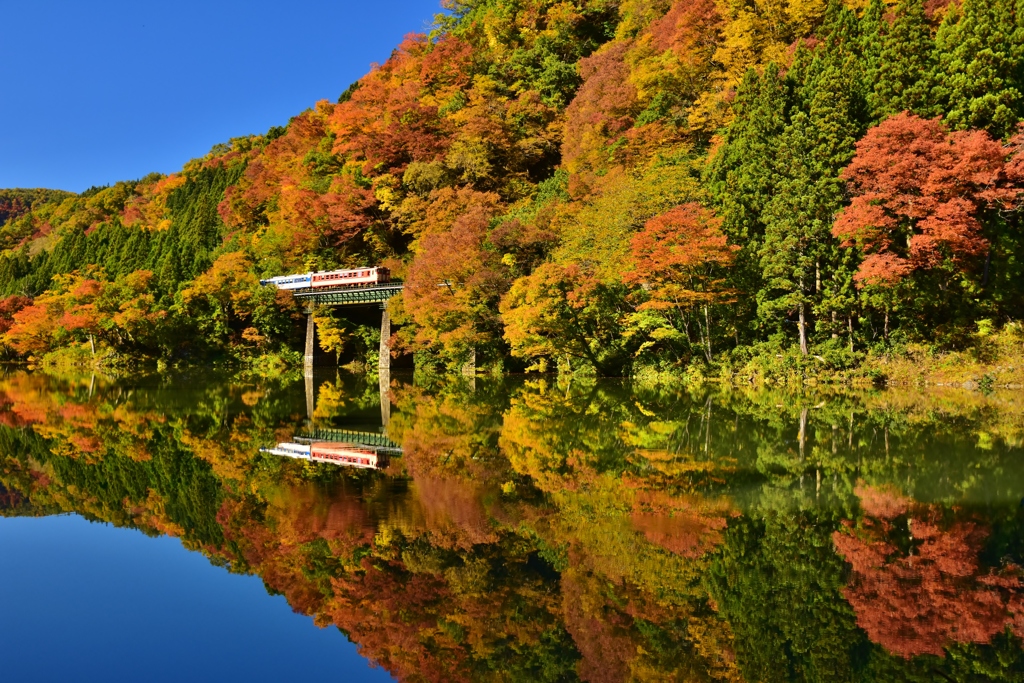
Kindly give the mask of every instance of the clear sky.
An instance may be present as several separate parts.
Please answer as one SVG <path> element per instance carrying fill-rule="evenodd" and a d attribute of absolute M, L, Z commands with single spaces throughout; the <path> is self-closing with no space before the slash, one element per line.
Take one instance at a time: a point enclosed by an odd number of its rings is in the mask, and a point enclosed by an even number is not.
<path fill-rule="evenodd" d="M 215 144 L 240 135 L 263 132 L 325 98 L 333 100 L 375 62 L 383 62 L 406 33 L 424 30 L 439 7 L 439 0 L 278 0 L 179 0 L 159 2 L 132 0 L 2 0 L 0 61 L 0 187 L 45 187 L 76 191 L 157 172 L 174 173 L 190 158 L 204 155 Z"/>

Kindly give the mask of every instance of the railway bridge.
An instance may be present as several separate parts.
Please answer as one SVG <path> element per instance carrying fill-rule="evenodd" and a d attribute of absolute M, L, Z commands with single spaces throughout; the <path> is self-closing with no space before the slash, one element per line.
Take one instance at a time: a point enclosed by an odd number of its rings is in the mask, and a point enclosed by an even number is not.
<path fill-rule="evenodd" d="M 312 313 L 314 305 L 339 306 L 354 306 L 379 305 L 381 312 L 381 330 L 379 356 L 382 386 L 391 369 L 391 320 L 388 304 L 390 299 L 404 290 L 404 283 L 390 279 L 390 272 L 386 267 L 377 266 L 333 271 L 324 271 L 287 275 L 261 280 L 262 285 L 273 285 L 282 290 L 291 291 L 295 298 L 306 304 L 307 320 L 304 366 L 309 375 L 314 365 L 318 341 L 316 325 Z M 463 374 L 471 376 L 476 372 L 476 351 L 471 351 L 470 356 L 463 367 Z M 451 282 L 445 281 L 437 285 L 451 287 Z"/>
<path fill-rule="evenodd" d="M 339 306 L 364 306 L 378 304 L 381 311 L 381 336 L 379 352 L 379 366 L 382 371 L 390 371 L 391 363 L 391 322 L 388 301 L 403 290 L 404 284 L 397 280 L 373 285 L 306 288 L 292 290 L 294 297 L 306 304 L 307 322 L 304 362 L 304 367 L 311 369 L 314 365 L 318 339 L 316 326 L 312 313 L 314 305 Z"/>

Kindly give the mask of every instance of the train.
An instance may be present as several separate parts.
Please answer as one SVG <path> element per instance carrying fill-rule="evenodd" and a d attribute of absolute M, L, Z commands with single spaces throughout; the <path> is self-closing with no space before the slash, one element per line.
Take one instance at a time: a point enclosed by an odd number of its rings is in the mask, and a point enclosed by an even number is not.
<path fill-rule="evenodd" d="M 288 443 L 279 443 L 273 448 L 260 449 L 264 452 L 280 456 L 366 469 L 379 469 L 379 459 L 376 451 L 359 445 L 329 442 L 319 442 L 310 444 Z"/>
<path fill-rule="evenodd" d="M 260 284 L 264 286 L 274 285 L 281 290 L 297 290 L 315 288 L 371 286 L 390 282 L 390 272 L 388 268 L 379 266 L 353 269 L 314 272 L 281 276 L 260 280 Z"/>
<path fill-rule="evenodd" d="M 311 447 L 307 445 L 295 443 L 279 443 L 275 448 L 261 449 L 262 451 L 276 455 L 286 457 L 309 460 L 311 457 Z"/>
<path fill-rule="evenodd" d="M 311 444 L 311 460 L 318 462 L 325 462 L 340 465 L 360 468 L 373 469 L 378 469 L 378 456 L 374 450 L 361 446 L 328 442 Z"/>

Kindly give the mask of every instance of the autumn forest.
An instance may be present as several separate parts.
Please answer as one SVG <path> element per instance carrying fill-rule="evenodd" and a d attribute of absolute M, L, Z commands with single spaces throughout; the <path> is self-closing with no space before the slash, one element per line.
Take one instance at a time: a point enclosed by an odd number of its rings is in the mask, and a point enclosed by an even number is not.
<path fill-rule="evenodd" d="M 1024 310 L 1020 195 L 1024 186 L 1024 7 L 1016 0 L 785 1 L 693 0 L 447 0 L 428 34 L 412 35 L 334 102 L 323 101 L 263 134 L 233 138 L 169 177 L 156 174 L 82 192 L 10 190 L 0 192 L 0 326 L 6 357 L 70 363 L 201 362 L 220 360 L 268 366 L 294 361 L 304 333 L 302 310 L 288 295 L 258 286 L 260 277 L 380 263 L 407 284 L 392 304 L 396 347 L 427 367 L 456 367 L 475 352 L 479 365 L 497 371 L 541 370 L 599 374 L 772 372 L 770 365 L 841 372 L 896 353 L 962 351 L 987 335 L 1018 334 Z M 376 350 L 373 327 L 324 309 L 317 313 L 326 350 L 365 362 Z"/>

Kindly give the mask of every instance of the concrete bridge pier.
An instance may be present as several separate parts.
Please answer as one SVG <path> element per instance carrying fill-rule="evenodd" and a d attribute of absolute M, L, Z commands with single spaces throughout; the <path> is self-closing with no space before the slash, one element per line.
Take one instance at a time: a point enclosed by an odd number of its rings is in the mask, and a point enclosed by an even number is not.
<path fill-rule="evenodd" d="M 382 311 L 381 326 L 381 333 L 379 351 L 379 367 L 382 377 L 386 371 L 389 374 L 391 365 L 391 323 L 390 314 L 387 301 L 381 304 Z"/>
<path fill-rule="evenodd" d="M 304 370 L 310 374 L 315 364 L 319 343 L 316 326 L 313 315 L 312 309 L 306 309 L 307 319 L 307 324 L 305 348 L 304 361 Z"/>
<path fill-rule="evenodd" d="M 386 301 L 381 304 L 382 313 L 381 324 L 381 334 L 379 350 L 379 387 L 380 393 L 382 426 L 386 429 L 389 425 L 391 409 L 390 396 L 391 341 L 391 325 L 390 312 Z"/>
<path fill-rule="evenodd" d="M 391 366 L 391 323 L 390 312 L 386 301 L 381 304 L 381 332 L 379 348 L 379 369 L 382 375 L 389 374 Z M 307 323 L 304 358 L 304 371 L 309 375 L 317 362 L 318 358 L 321 354 L 318 332 L 311 308 L 306 309 Z"/>

